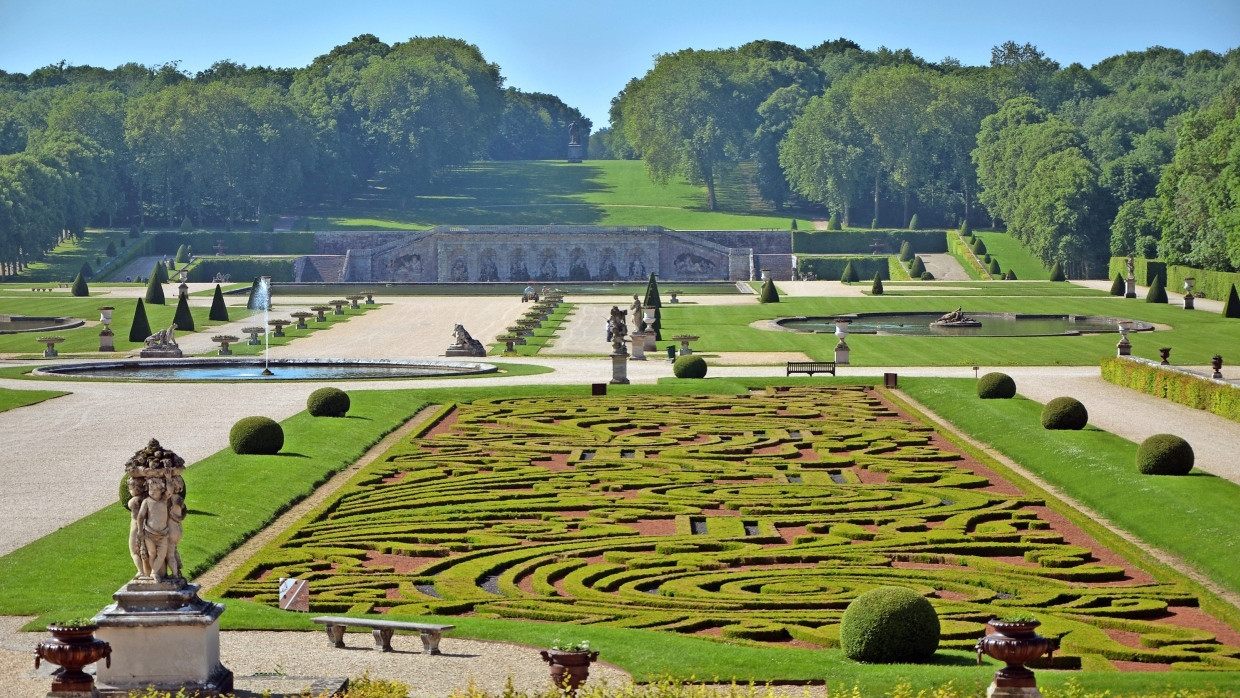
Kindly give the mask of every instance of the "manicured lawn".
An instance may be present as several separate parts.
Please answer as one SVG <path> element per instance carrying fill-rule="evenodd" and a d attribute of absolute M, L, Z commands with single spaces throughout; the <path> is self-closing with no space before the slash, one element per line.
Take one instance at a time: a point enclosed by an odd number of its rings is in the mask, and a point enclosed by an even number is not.
<path fill-rule="evenodd" d="M 14 390 L 6 388 L 0 388 L 0 412 L 35 404 L 57 397 L 68 394 L 68 392 L 44 390 Z"/>
<path fill-rule="evenodd" d="M 983 232 L 975 231 L 974 235 L 982 240 L 989 254 L 998 261 L 1003 271 L 1014 270 L 1019 280 L 1049 280 L 1049 270 L 1037 258 L 1032 255 L 1016 240 L 1004 232 Z"/>
<path fill-rule="evenodd" d="M 32 263 L 16 276 L 20 282 L 42 283 L 53 282 L 72 283 L 85 261 L 90 264 L 92 271 L 97 272 L 108 260 L 105 249 L 111 240 L 118 253 L 123 253 L 125 248 L 120 245 L 122 237 L 129 244 L 137 241 L 126 238 L 126 231 L 114 230 L 88 230 L 78 239 L 70 239 L 62 243 L 49 253 L 44 260 Z"/>
<path fill-rule="evenodd" d="M 1159 346 L 1173 346 L 1172 362 L 1179 365 L 1207 365 L 1212 354 L 1226 354 L 1240 343 L 1240 324 L 1211 313 L 1187 312 L 1176 306 L 1113 297 L 1068 284 L 1009 282 L 989 282 L 983 285 L 1000 289 L 1011 286 L 1031 287 L 1030 295 L 995 295 L 931 297 L 901 293 L 902 284 L 892 283 L 893 292 L 879 297 L 847 298 L 783 297 L 780 303 L 725 306 L 667 305 L 663 310 L 664 333 L 688 332 L 702 336 L 694 351 L 709 352 L 739 351 L 804 352 L 816 360 L 832 360 L 836 339 L 828 334 L 804 334 L 755 328 L 749 324 L 780 317 L 827 316 L 866 312 L 946 312 L 963 305 L 965 312 L 1007 312 L 1033 314 L 1071 314 L 1126 317 L 1150 322 L 1166 329 L 1132 335 L 1133 354 L 1156 360 Z M 853 368 L 871 366 L 949 365 L 1003 366 L 1008 365 L 1097 365 L 1099 357 L 1114 354 L 1118 333 L 1094 335 L 1013 338 L 917 337 L 850 334 L 848 340 Z"/>
<path fill-rule="evenodd" d="M 1075 498 L 1121 528 L 1147 542 L 1180 557 L 1233 592 L 1240 593 L 1240 506 L 1240 486 L 1198 470 L 1186 477 L 1159 477 L 1142 475 L 1135 470 L 1136 444 L 1091 426 L 1081 431 L 1048 431 L 1039 424 L 1042 404 L 1019 397 L 1009 400 L 981 400 L 976 397 L 976 382 L 970 379 L 901 378 L 901 389 L 965 432 L 992 446 L 1052 485 Z"/>

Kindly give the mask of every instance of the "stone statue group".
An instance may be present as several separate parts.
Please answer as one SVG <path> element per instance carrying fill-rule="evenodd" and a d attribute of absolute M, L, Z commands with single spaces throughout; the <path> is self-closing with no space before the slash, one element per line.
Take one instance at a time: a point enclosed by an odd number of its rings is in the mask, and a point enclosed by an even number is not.
<path fill-rule="evenodd" d="M 187 512 L 184 498 L 185 484 L 181 474 L 184 469 L 184 460 L 171 451 L 161 447 L 157 440 L 151 439 L 147 446 L 127 461 L 125 467 L 128 478 L 128 489 L 131 496 L 126 505 L 131 514 L 129 541 L 130 554 L 137 569 L 136 581 L 157 582 L 182 578 L 181 560 L 177 549 L 182 536 L 182 523 Z"/>

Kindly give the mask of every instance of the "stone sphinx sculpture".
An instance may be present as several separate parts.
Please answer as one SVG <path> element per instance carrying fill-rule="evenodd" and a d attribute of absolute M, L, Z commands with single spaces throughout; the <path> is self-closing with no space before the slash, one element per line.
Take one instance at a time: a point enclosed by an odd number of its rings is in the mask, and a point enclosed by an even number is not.
<path fill-rule="evenodd" d="M 931 326 L 970 327 L 981 326 L 981 323 L 975 319 L 969 317 L 964 314 L 960 306 L 957 309 L 941 316 L 939 319 L 931 323 Z"/>
<path fill-rule="evenodd" d="M 445 355 L 450 357 L 455 356 L 482 357 L 486 356 L 486 349 L 478 340 L 474 339 L 466 329 L 460 324 L 456 324 L 453 331 L 454 342 L 447 348 Z"/>
<path fill-rule="evenodd" d="M 148 337 L 144 341 L 144 348 L 140 351 L 140 356 L 146 358 L 179 358 L 183 356 L 182 352 L 175 338 L 176 323 L 172 323 L 169 327 L 158 331 Z"/>

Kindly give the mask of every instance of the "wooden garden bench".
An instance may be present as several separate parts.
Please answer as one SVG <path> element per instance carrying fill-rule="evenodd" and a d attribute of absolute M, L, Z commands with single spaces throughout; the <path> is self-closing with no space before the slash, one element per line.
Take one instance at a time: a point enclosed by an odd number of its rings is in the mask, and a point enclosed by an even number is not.
<path fill-rule="evenodd" d="M 829 373 L 832 375 L 836 375 L 836 363 L 819 361 L 811 362 L 796 362 L 790 361 L 786 363 L 786 376 L 790 376 L 794 373 L 806 373 L 812 376 L 816 373 Z"/>
<path fill-rule="evenodd" d="M 324 624 L 330 642 L 337 648 L 345 647 L 343 640 L 344 632 L 348 626 L 371 628 L 376 650 L 392 652 L 391 638 L 395 630 L 418 631 L 423 644 L 423 654 L 440 654 L 439 645 L 442 633 L 455 629 L 454 625 L 407 622 L 376 619 L 326 616 L 312 618 L 315 624 Z"/>

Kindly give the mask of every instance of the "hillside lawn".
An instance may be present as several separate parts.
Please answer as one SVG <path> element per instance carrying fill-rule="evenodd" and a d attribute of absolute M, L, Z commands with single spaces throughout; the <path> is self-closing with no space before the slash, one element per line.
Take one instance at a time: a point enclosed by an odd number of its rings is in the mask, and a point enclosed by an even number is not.
<path fill-rule="evenodd" d="M 1049 269 L 1023 247 L 1017 240 L 1006 233 L 993 231 L 987 232 L 975 231 L 974 235 L 982 240 L 989 254 L 998 261 L 1003 271 L 1013 270 L 1020 281 L 1049 280 Z"/>

